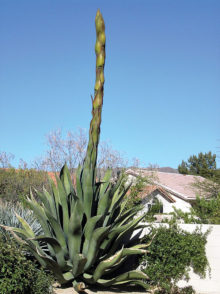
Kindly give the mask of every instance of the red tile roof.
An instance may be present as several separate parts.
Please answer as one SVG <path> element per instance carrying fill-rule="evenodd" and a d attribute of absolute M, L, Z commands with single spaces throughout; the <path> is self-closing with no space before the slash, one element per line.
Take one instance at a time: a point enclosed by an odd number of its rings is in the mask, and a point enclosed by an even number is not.
<path fill-rule="evenodd" d="M 174 200 L 173 198 L 166 190 L 156 185 L 152 185 L 144 187 L 142 191 L 140 192 L 139 197 L 142 199 L 144 199 L 155 191 L 159 191 L 168 201 L 172 203 L 176 202 L 175 198 Z"/>
<path fill-rule="evenodd" d="M 155 177 L 152 180 L 154 184 L 162 188 L 166 191 L 178 197 L 182 198 L 186 200 L 195 200 L 196 198 L 197 193 L 200 192 L 192 185 L 197 181 L 202 181 L 206 180 L 203 177 L 190 175 L 186 175 L 174 173 L 170 173 L 154 171 L 153 173 Z M 141 174 L 141 176 L 152 176 L 152 171 L 140 170 L 139 169 L 139 173 L 130 170 L 126 172 L 134 176 L 137 176 Z"/>

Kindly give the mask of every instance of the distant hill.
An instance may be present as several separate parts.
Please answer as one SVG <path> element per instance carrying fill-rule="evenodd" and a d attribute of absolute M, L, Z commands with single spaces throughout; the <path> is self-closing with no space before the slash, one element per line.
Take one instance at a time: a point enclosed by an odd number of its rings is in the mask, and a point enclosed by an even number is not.
<path fill-rule="evenodd" d="M 169 167 L 157 167 L 155 168 L 149 167 L 145 168 L 140 168 L 143 170 L 153 170 L 161 172 L 174 173 L 178 173 L 176 174 L 180 173 L 178 171 L 178 169 L 176 169 Z M 131 167 L 130 167 L 131 169 L 133 168 Z"/>
<path fill-rule="evenodd" d="M 175 173 L 179 173 L 178 170 L 179 169 L 175 169 L 170 167 L 162 167 L 158 168 L 158 171 L 162 172 Z"/>

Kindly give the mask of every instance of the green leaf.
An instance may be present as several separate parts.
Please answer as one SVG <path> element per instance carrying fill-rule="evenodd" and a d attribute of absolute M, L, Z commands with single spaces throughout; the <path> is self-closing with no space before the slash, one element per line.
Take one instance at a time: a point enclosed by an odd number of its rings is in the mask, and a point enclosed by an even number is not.
<path fill-rule="evenodd" d="M 106 270 L 114 265 L 118 262 L 119 262 L 122 257 L 123 252 L 123 248 L 114 255 L 106 259 L 99 263 L 99 264 L 95 270 L 94 274 L 93 275 L 93 279 L 95 282 L 104 274 L 105 270 Z"/>
<path fill-rule="evenodd" d="M 73 211 L 71 215 L 69 223 L 68 238 L 68 243 L 70 258 L 73 262 L 75 257 L 80 251 L 81 242 L 82 236 L 82 225 L 81 225 L 83 214 L 83 208 L 79 200 L 75 204 Z"/>
<path fill-rule="evenodd" d="M 82 201 L 80 202 L 83 202 L 83 193 L 81 180 L 82 174 L 82 167 L 79 165 L 76 172 L 76 189 L 78 198 Z"/>
<path fill-rule="evenodd" d="M 94 230 L 98 221 L 100 220 L 102 216 L 100 215 L 98 215 L 91 218 L 90 219 L 86 224 L 84 228 L 84 232 L 85 240 L 83 246 L 83 251 L 82 251 L 84 255 L 87 255 L 90 243 L 93 233 Z"/>
<path fill-rule="evenodd" d="M 60 223 L 45 209 L 45 212 L 48 219 L 50 225 L 53 230 L 53 233 L 54 233 L 56 238 L 62 247 L 64 250 L 65 248 L 65 252 L 67 252 L 67 249 L 65 236 L 61 226 L 60 227 Z M 53 237 L 53 234 L 48 235 L 48 237 Z"/>
<path fill-rule="evenodd" d="M 146 274 L 142 272 L 137 270 L 133 270 L 122 274 L 114 278 L 109 280 L 101 279 L 97 280 L 97 284 L 98 283 L 103 286 L 108 286 L 125 283 L 130 283 L 128 282 L 141 279 L 145 280 L 149 280 L 149 278 Z"/>
<path fill-rule="evenodd" d="M 65 164 L 62 168 L 60 174 L 60 178 L 62 182 L 65 189 L 67 195 L 69 195 L 69 194 L 74 192 L 74 189 L 72 183 L 70 174 L 68 169 L 66 163 Z"/>
<path fill-rule="evenodd" d="M 31 238 L 30 240 L 38 241 L 42 241 L 48 243 L 53 249 L 55 253 L 57 261 L 61 269 L 63 269 L 67 268 L 67 262 L 65 260 L 65 252 L 62 248 L 59 242 L 54 238 L 42 236 L 37 236 L 39 237 Z"/>
<path fill-rule="evenodd" d="M 63 228 L 66 235 L 67 235 L 68 231 L 68 227 L 69 215 L 68 209 L 67 196 L 68 196 L 63 185 L 62 181 L 56 176 L 57 186 L 57 190 L 59 194 L 60 201 L 63 215 Z"/>
<path fill-rule="evenodd" d="M 22 225 L 24 229 L 30 237 L 35 237 L 35 234 L 29 224 L 21 217 L 16 213 L 15 214 L 19 221 Z"/>
<path fill-rule="evenodd" d="M 98 248 L 100 244 L 103 239 L 108 233 L 108 232 L 110 229 L 110 227 L 100 227 L 102 228 L 97 228 L 93 233 L 88 251 L 87 256 L 86 254 L 87 262 L 85 266 L 85 270 L 89 269 L 90 267 L 94 262 L 97 256 L 98 252 Z"/>

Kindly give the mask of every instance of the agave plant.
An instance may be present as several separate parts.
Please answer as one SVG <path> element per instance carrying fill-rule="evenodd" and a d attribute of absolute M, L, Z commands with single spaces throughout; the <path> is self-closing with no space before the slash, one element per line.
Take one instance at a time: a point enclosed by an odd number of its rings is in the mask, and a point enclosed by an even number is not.
<path fill-rule="evenodd" d="M 147 275 L 137 270 L 130 270 L 126 272 L 125 262 L 131 256 L 147 253 L 146 247 L 150 244 L 136 244 L 131 246 L 125 239 L 137 229 L 143 227 L 140 223 L 144 216 L 134 218 L 140 207 L 134 207 L 126 211 L 124 197 L 129 187 L 123 189 L 123 178 L 120 176 L 116 184 L 111 181 L 111 169 L 107 171 L 101 182 L 96 181 L 96 170 L 97 154 L 100 132 L 101 116 L 103 101 L 104 69 L 105 59 L 105 25 L 101 14 L 98 9 L 95 20 L 97 37 L 95 46 L 96 58 L 96 77 L 94 99 L 92 97 L 92 119 L 90 124 L 89 139 L 86 156 L 83 165 L 78 167 L 76 175 L 76 185 L 72 184 L 70 174 L 66 165 L 62 169 L 59 177 L 56 177 L 56 184 L 50 179 L 51 192 L 37 193 L 42 202 L 37 202 L 32 195 L 27 199 L 28 205 L 40 223 L 43 231 L 43 235 L 37 236 L 25 220 L 17 216 L 24 229 L 5 227 L 13 232 L 18 241 L 28 248 L 41 264 L 51 270 L 62 285 L 71 281 L 77 291 L 83 290 L 86 284 L 95 284 L 106 286 L 125 284 L 137 284 L 147 288 L 147 283 L 143 281 L 148 279 Z"/>
<path fill-rule="evenodd" d="M 41 234 L 42 234 L 41 224 L 37 221 L 33 214 L 33 212 L 19 204 L 20 203 L 15 204 L 6 202 L 0 205 L 0 225 L 5 226 L 15 227 L 18 228 L 22 228 L 22 226 L 16 215 L 21 216 L 29 225 L 37 236 Z M 4 236 L 2 237 L 7 237 L 8 235 L 7 231 L 5 231 L 1 226 L 0 229 L 0 233 Z"/>

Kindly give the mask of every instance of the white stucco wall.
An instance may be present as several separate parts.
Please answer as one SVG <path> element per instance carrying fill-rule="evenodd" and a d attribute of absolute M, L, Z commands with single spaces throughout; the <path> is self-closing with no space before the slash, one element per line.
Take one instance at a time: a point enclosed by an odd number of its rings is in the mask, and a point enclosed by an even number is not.
<path fill-rule="evenodd" d="M 181 199 L 182 198 L 175 197 L 177 196 L 172 195 L 172 198 L 176 201 L 175 203 L 171 203 L 173 207 L 174 206 L 176 207 L 174 208 L 180 209 L 184 212 L 190 212 L 191 205 L 190 203 L 186 201 Z"/>
<path fill-rule="evenodd" d="M 204 279 L 200 279 L 200 277 L 192 272 L 190 274 L 190 278 L 189 282 L 181 281 L 179 282 L 179 286 L 184 287 L 182 286 L 192 285 L 195 290 L 197 294 L 220 294 L 220 225 L 201 225 L 202 232 L 206 232 L 210 228 L 212 229 L 211 233 L 208 235 L 206 247 L 206 252 L 207 256 L 211 269 L 211 276 L 210 278 L 207 272 L 207 277 Z M 198 225 L 194 224 L 180 224 L 179 226 L 183 229 L 190 232 L 194 231 Z M 149 228 L 143 229 L 142 236 L 148 233 Z M 155 226 L 166 225 L 164 224 L 158 224 L 154 223 Z"/>
<path fill-rule="evenodd" d="M 207 229 L 211 227 L 212 229 L 211 233 L 208 235 L 206 247 L 206 252 L 207 256 L 211 269 L 211 278 L 207 275 L 206 279 L 200 279 L 199 276 L 193 273 L 190 274 L 190 281 L 187 283 L 183 281 L 179 285 L 183 286 L 187 284 L 193 286 L 197 293 L 202 294 L 220 294 L 220 225 L 202 225 L 202 230 L 204 233 Z M 191 224 L 183 224 L 179 225 L 185 230 L 191 232 L 195 229 L 197 225 Z"/>
<path fill-rule="evenodd" d="M 148 210 L 148 204 L 152 204 L 154 196 L 155 197 L 163 204 L 163 213 L 169 213 L 174 211 L 173 207 L 174 205 L 177 209 L 181 209 L 184 212 L 190 212 L 191 204 L 177 197 L 172 195 L 172 198 L 177 202 L 173 203 L 172 203 L 165 198 L 159 191 L 156 191 L 152 193 L 151 196 L 147 197 L 143 200 L 143 203 L 144 207 L 143 212 L 147 212 Z"/>

